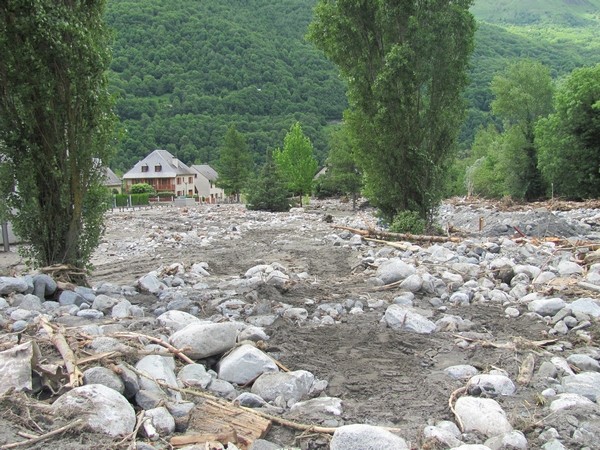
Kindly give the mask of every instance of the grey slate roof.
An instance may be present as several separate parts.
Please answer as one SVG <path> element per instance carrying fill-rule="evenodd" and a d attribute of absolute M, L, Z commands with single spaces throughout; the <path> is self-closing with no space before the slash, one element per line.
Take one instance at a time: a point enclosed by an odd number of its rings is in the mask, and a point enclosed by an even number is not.
<path fill-rule="evenodd" d="M 108 186 L 112 186 L 121 185 L 121 180 L 110 168 L 106 167 L 104 169 L 105 173 L 104 180 L 104 185 Z"/>
<path fill-rule="evenodd" d="M 183 175 L 193 175 L 194 171 L 185 164 L 177 159 L 166 150 L 155 150 L 140 161 L 130 170 L 123 176 L 123 179 L 156 178 L 172 178 Z M 143 172 L 142 166 L 147 165 L 149 171 Z M 155 166 L 160 166 L 162 170 L 156 171 Z"/>
<path fill-rule="evenodd" d="M 199 173 L 203 175 L 204 177 L 210 181 L 214 181 L 218 179 L 218 174 L 213 168 L 208 165 L 192 165 L 192 169 L 194 169 Z"/>

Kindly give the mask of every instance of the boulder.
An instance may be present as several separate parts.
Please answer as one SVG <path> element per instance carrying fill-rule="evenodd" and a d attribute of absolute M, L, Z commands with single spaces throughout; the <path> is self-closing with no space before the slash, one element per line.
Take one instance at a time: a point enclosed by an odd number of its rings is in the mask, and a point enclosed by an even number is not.
<path fill-rule="evenodd" d="M 186 348 L 186 355 L 193 359 L 201 359 L 220 354 L 232 349 L 236 344 L 237 335 L 240 330 L 244 328 L 244 324 L 237 322 L 225 322 L 223 323 L 192 323 L 183 328 L 172 335 L 169 340 L 170 344 L 181 349 Z"/>
<path fill-rule="evenodd" d="M 133 407 L 123 396 L 113 389 L 99 384 L 90 384 L 75 388 L 59 397 L 52 405 L 52 409 L 55 415 L 70 418 L 83 418 L 90 429 L 115 437 L 129 434 L 133 431 L 136 424 L 136 417 Z"/>

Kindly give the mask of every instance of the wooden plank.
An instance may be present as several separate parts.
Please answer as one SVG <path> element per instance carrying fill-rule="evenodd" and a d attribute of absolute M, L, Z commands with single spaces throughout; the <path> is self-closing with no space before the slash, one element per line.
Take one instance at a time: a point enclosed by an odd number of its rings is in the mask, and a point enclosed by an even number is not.
<path fill-rule="evenodd" d="M 272 421 L 228 403 L 205 400 L 193 409 L 187 433 L 182 436 L 173 437 L 169 443 L 175 447 L 193 444 L 200 444 L 217 441 L 226 444 L 228 440 L 243 450 L 247 450 L 252 444 L 256 440 L 264 437 L 270 429 Z M 230 441 L 234 438 L 237 442 Z"/>

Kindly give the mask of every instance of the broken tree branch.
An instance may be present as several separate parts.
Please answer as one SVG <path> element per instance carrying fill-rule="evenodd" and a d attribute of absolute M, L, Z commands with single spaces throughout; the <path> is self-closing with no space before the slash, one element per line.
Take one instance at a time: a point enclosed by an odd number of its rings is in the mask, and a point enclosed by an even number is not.
<path fill-rule="evenodd" d="M 76 362 L 76 358 L 73 352 L 62 333 L 54 328 L 47 320 L 48 319 L 42 317 L 40 321 L 41 325 L 47 333 L 52 342 L 62 356 L 69 378 L 68 387 L 76 387 L 83 384 L 83 374 L 78 367 Z"/>
<path fill-rule="evenodd" d="M 456 412 L 454 405 L 460 395 L 464 394 L 467 390 L 467 388 L 463 386 L 463 387 L 459 388 L 452 392 L 448 402 L 450 410 L 451 410 L 455 417 L 459 428 L 461 432 L 464 432 L 464 426 L 459 416 Z"/>
<path fill-rule="evenodd" d="M 394 241 L 402 240 L 416 242 L 461 242 L 461 239 L 456 237 L 422 235 L 418 235 L 407 233 L 395 233 L 372 229 L 367 230 L 359 229 L 343 226 L 335 225 L 334 228 L 346 230 L 365 237 L 380 238 L 388 239 Z"/>
<path fill-rule="evenodd" d="M 39 436 L 33 437 L 27 440 L 4 445 L 0 446 L 1 450 L 16 448 L 18 447 L 31 445 L 35 443 L 40 442 L 56 435 L 60 434 L 73 428 L 81 424 L 83 421 L 82 419 L 78 419 L 69 424 L 47 433 Z"/>
<path fill-rule="evenodd" d="M 137 333 L 127 332 L 119 332 L 112 335 L 115 337 L 119 337 L 135 339 L 141 338 L 146 339 L 162 346 L 169 350 L 172 353 L 188 364 L 194 364 L 195 362 L 190 358 L 183 353 L 183 351 L 160 339 L 152 336 Z"/>

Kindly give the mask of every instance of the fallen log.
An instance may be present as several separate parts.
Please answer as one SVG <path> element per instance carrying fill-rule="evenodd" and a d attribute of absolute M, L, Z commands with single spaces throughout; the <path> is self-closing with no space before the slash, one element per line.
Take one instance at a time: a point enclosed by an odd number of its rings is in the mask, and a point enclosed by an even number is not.
<path fill-rule="evenodd" d="M 457 243 L 462 241 L 462 239 L 457 237 L 443 236 L 421 235 L 406 233 L 395 233 L 372 229 L 367 230 L 359 229 L 343 226 L 335 225 L 334 228 L 346 230 L 362 236 L 368 237 L 388 239 L 394 241 L 398 241 L 402 240 L 414 242 L 453 242 Z"/>

